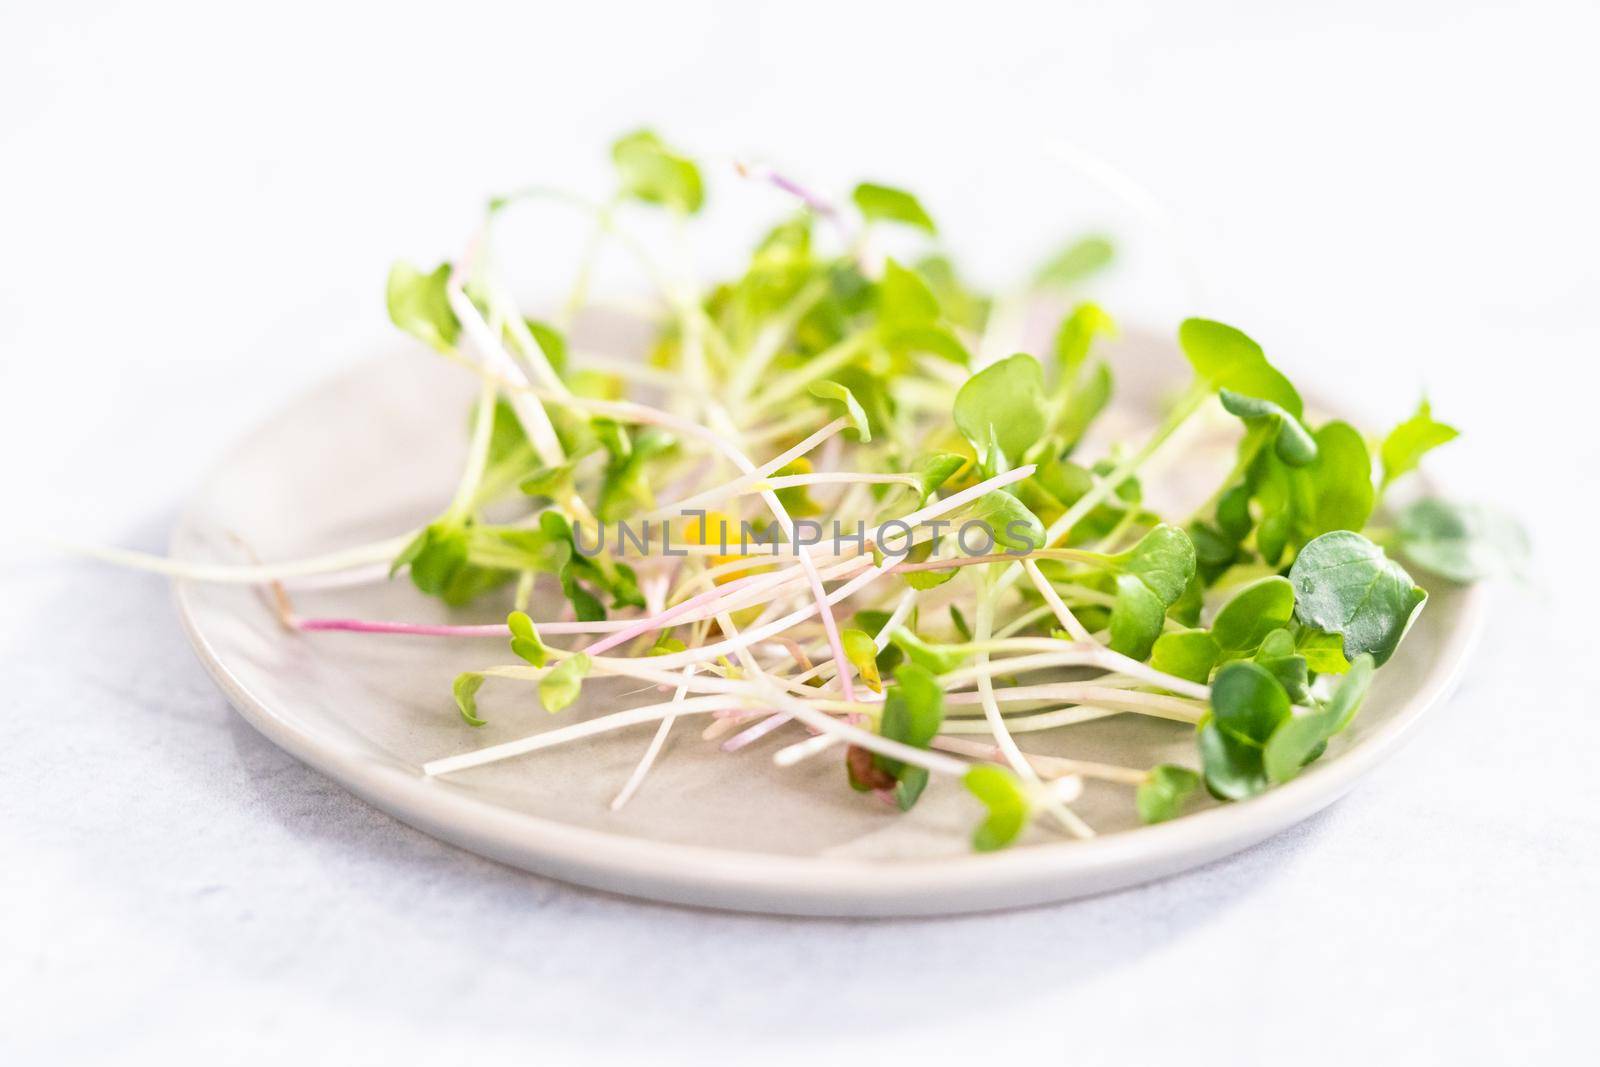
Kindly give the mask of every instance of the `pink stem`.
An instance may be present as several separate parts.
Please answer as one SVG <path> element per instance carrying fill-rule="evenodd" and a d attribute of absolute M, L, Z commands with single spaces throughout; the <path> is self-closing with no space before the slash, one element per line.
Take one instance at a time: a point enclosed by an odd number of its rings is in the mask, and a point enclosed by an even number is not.
<path fill-rule="evenodd" d="M 725 752 L 735 752 L 772 732 L 793 718 L 788 713 L 779 712 L 768 717 L 724 742 L 720 748 Z"/>
<path fill-rule="evenodd" d="M 341 631 L 447 637 L 501 637 L 509 635 L 509 628 L 503 624 L 465 625 L 438 625 L 340 618 L 314 618 L 294 621 L 295 628 L 302 631 Z M 539 628 L 547 632 L 559 624 L 540 624 Z"/>
<path fill-rule="evenodd" d="M 778 571 L 747 576 L 699 594 L 659 614 L 636 621 L 608 636 L 592 643 L 582 651 L 592 655 L 598 654 L 647 632 L 662 628 L 696 608 L 721 599 L 736 591 L 744 591 L 748 586 L 774 584 L 791 577 L 786 572 Z"/>

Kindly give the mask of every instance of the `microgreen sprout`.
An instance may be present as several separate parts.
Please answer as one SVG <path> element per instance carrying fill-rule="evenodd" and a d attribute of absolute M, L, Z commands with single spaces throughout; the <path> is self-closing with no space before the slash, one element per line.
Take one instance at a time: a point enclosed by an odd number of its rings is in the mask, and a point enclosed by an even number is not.
<path fill-rule="evenodd" d="M 463 254 L 428 271 L 400 262 L 387 277 L 387 309 L 397 327 L 476 376 L 480 396 L 464 422 L 468 453 L 457 490 L 427 525 L 381 544 L 275 566 L 190 565 L 107 551 L 107 559 L 202 580 L 262 582 L 369 573 L 381 560 L 422 594 L 505 622 L 443 623 L 286 617 L 300 631 L 498 641 L 506 652 L 450 684 L 461 721 L 478 728 L 480 689 L 576 720 L 524 738 L 429 762 L 423 773 L 441 776 L 652 723 L 655 732 L 611 807 L 640 794 L 678 718 L 707 715 L 732 774 L 768 736 L 781 767 L 820 757 L 842 762 L 838 785 L 878 794 L 901 812 L 957 778 L 976 802 L 974 849 L 1003 849 L 1039 822 L 1081 838 L 1096 833 L 1070 807 L 1086 779 L 1120 791 L 1144 823 L 1174 820 L 1205 800 L 1240 801 L 1301 775 L 1351 725 L 1376 670 L 1394 656 L 1428 596 L 1387 549 L 1450 581 L 1519 568 L 1527 546 L 1513 524 L 1479 509 L 1425 499 L 1367 529 L 1394 485 L 1458 433 L 1423 404 L 1377 445 L 1343 421 L 1314 422 L 1297 388 L 1244 331 L 1204 318 L 1183 321 L 1176 339 L 1192 370 L 1143 433 L 1087 456 L 1113 389 L 1115 322 L 1080 291 L 1113 257 L 1099 235 L 1070 242 L 1014 292 L 990 295 L 970 286 L 949 256 L 930 210 L 911 191 L 867 181 L 832 199 L 762 166 L 742 165 L 738 173 L 790 194 L 741 273 L 704 284 L 692 270 L 691 226 L 722 178 L 647 129 L 613 145 L 614 187 L 597 200 L 536 190 L 498 198 Z M 529 195 L 580 209 L 594 228 L 566 305 L 537 320 L 513 301 L 493 253 L 496 220 Z M 580 328 L 594 253 L 615 243 L 659 288 L 648 352 L 595 352 Z M 1192 763 L 1120 767 L 1027 750 L 1034 735 L 1118 715 L 1151 718 L 1173 738 L 1198 731 Z M 1228 433 L 1237 441 L 1231 469 L 1190 473 L 1205 502 L 1173 510 L 1146 494 L 1157 464 L 1187 462 L 1173 442 L 1190 433 Z M 1044 354 L 995 350 L 1025 306 L 1060 316 Z M 673 247 L 657 250 L 630 224 L 669 221 Z M 617 693 L 662 694 L 626 708 Z M 872 251 L 878 238 L 895 241 L 896 258 Z M 606 713 L 581 717 L 585 691 Z"/>

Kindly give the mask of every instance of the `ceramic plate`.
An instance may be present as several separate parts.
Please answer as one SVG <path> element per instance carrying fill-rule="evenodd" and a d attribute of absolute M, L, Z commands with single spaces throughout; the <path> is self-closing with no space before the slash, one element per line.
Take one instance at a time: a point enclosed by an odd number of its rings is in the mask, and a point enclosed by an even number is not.
<path fill-rule="evenodd" d="M 591 682 L 579 707 L 553 717 L 513 683 L 489 681 L 479 698 L 485 728 L 465 727 L 448 692 L 456 672 L 508 660 L 503 643 L 337 633 L 291 634 L 255 588 L 182 582 L 176 595 L 183 623 L 201 659 L 240 713 L 272 741 L 370 803 L 429 834 L 511 865 L 604 890 L 686 904 L 775 913 L 874 916 L 961 912 L 1039 903 L 1106 891 L 1179 872 L 1251 845 L 1328 806 L 1394 750 L 1422 714 L 1445 695 L 1467 656 L 1483 615 L 1483 592 L 1431 582 L 1431 602 L 1391 664 L 1381 671 L 1357 723 L 1301 778 L 1245 803 L 1211 805 L 1171 823 L 1141 828 L 1127 787 L 1090 782 L 1075 807 L 1102 835 L 1070 842 L 1037 825 L 1019 845 L 998 854 L 971 854 L 967 841 L 981 810 L 961 789 L 937 781 L 906 816 L 850 791 L 836 753 L 781 770 L 770 760 L 775 749 L 804 735 L 792 725 L 731 756 L 699 738 L 704 719 L 680 719 L 657 766 L 631 804 L 614 813 L 608 804 L 650 740 L 653 723 L 434 780 L 419 774 L 421 763 L 616 709 L 619 692 Z M 173 555 L 190 560 L 288 559 L 394 537 L 427 521 L 451 495 L 464 449 L 470 382 L 461 371 L 425 355 L 400 354 L 319 387 L 243 441 L 193 501 L 174 536 Z M 1195 759 L 1192 729 L 1128 714 L 1028 738 L 1032 750 L 1138 766 Z M 505 603 L 454 613 L 419 595 L 403 579 L 351 587 L 292 589 L 298 613 L 430 621 L 501 621 Z M 1138 400 L 1173 366 L 1169 347 L 1134 340 L 1116 358 L 1122 394 Z"/>

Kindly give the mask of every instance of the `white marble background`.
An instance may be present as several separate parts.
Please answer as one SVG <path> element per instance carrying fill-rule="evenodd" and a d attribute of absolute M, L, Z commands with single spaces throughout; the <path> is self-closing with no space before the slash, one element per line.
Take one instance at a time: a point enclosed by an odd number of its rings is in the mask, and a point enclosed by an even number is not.
<path fill-rule="evenodd" d="M 1594 1059 L 1600 775 L 1593 665 L 1594 365 L 1600 355 L 1596 12 L 1592 4 L 1359 3 L 866 5 L 862 4 L 421 5 L 9 4 L 0 13 L 0 425 L 7 541 L 0 598 L 0 1057 L 9 1062 L 314 1062 L 833 1061 L 1304 1063 L 1574 1062 Z M 279 753 L 232 714 L 185 647 L 161 582 L 51 558 L 8 535 L 55 533 L 159 549 L 188 490 L 242 429 L 385 337 L 380 285 L 390 259 L 447 254 L 487 194 L 535 177 L 597 174 L 608 136 L 642 119 L 701 151 L 750 151 L 833 175 L 942 173 L 981 225 L 1027 233 L 1038 200 L 993 196 L 1020 147 L 1063 138 L 1111 161 L 1149 190 L 1205 277 L 1203 307 L 1186 306 L 1151 236 L 1133 225 L 1122 309 L 1159 325 L 1191 309 L 1240 323 L 1298 376 L 1389 423 L 1426 387 L 1439 413 L 1470 431 L 1436 465 L 1470 493 L 1515 507 L 1538 539 L 1540 580 L 1508 591 L 1464 684 L 1404 751 L 1348 799 L 1290 833 L 1191 875 L 1086 902 L 985 917 L 886 923 L 782 921 L 656 907 L 569 888 L 481 861 L 395 823 Z M 1127 213 L 1081 182 L 1064 186 L 1060 219 L 1123 225 Z"/>

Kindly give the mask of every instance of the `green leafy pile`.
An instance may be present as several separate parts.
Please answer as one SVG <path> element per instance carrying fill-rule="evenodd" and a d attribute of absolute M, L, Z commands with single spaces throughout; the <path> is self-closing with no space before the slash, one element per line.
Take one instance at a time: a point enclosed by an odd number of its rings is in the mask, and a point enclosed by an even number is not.
<path fill-rule="evenodd" d="M 943 248 L 933 214 L 907 190 L 863 181 L 838 205 L 763 167 L 742 167 L 742 196 L 763 195 L 781 209 L 737 276 L 700 284 L 677 252 L 662 256 L 629 226 L 641 214 L 665 215 L 684 234 L 715 192 L 696 160 L 643 130 L 614 144 L 615 190 L 601 201 L 537 192 L 494 200 L 468 255 L 427 270 L 399 263 L 388 277 L 389 314 L 401 329 L 478 374 L 483 390 L 470 419 L 470 453 L 454 500 L 392 560 L 420 592 L 453 606 L 482 601 L 513 610 L 505 630 L 517 662 L 461 675 L 454 688 L 462 720 L 480 726 L 479 691 L 488 678 L 529 686 L 551 713 L 576 705 L 587 677 L 620 676 L 674 696 L 426 768 L 438 774 L 642 723 L 659 722 L 656 738 L 617 802 L 631 796 L 679 716 L 711 715 L 708 735 L 734 751 L 788 728 L 778 762 L 842 755 L 841 782 L 908 812 L 941 775 L 958 776 L 987 812 L 972 841 L 982 851 L 1013 842 L 1038 818 L 1082 837 L 1094 832 L 1068 806 L 1084 778 L 1124 789 L 1143 822 L 1176 818 L 1205 790 L 1219 801 L 1240 801 L 1300 775 L 1355 718 L 1377 670 L 1395 656 L 1429 598 L 1389 549 L 1448 581 L 1471 581 L 1525 552 L 1513 526 L 1472 509 L 1426 498 L 1372 525 L 1392 487 L 1456 434 L 1426 404 L 1380 439 L 1339 420 L 1317 421 L 1290 380 L 1243 331 L 1205 318 L 1184 320 L 1176 338 L 1190 369 L 1143 439 L 1107 443 L 1098 427 L 1114 391 L 1114 319 L 1080 292 L 1115 256 L 1097 235 L 1069 242 L 999 294 L 976 288 Z M 588 213 L 596 233 L 560 311 L 531 319 L 511 300 L 488 251 L 496 218 L 536 195 Z M 1030 753 L 1022 745 L 1034 732 L 1059 732 L 1069 748 L 1073 723 L 1113 715 L 1152 715 L 1196 736 L 1193 764 L 1121 768 Z M 585 317 L 603 313 L 587 287 L 600 248 L 634 257 L 660 288 L 650 349 L 586 362 Z M 1184 472 L 1183 483 L 1214 489 L 1176 515 L 1156 510 L 1157 474 L 1186 459 L 1173 440 L 1187 433 L 1236 436 L 1231 470 Z M 1000 348 L 1020 309 L 1054 308 L 1060 323 L 1038 355 Z M 607 524 L 665 522 L 679 555 L 603 538 Z M 802 538 L 804 520 L 881 531 L 840 544 Z"/>

